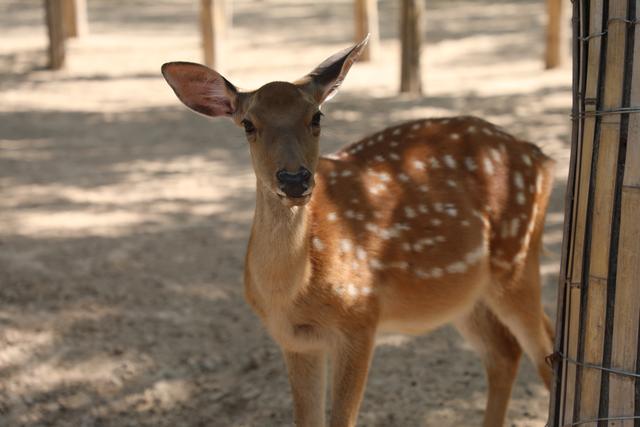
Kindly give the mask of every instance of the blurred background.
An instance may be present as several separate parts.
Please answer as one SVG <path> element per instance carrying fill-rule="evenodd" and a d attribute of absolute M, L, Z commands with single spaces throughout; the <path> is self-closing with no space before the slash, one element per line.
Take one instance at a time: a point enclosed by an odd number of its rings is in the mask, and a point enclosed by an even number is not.
<path fill-rule="evenodd" d="M 199 0 L 87 0 L 88 33 L 66 41 L 66 62 L 60 71 L 48 70 L 48 36 L 42 0 L 0 0 L 0 426 L 291 426 L 291 401 L 283 361 L 276 347 L 243 300 L 242 277 L 244 252 L 252 217 L 255 185 L 245 139 L 230 121 L 209 119 L 189 112 L 178 101 L 158 72 L 162 63 L 175 60 L 203 62 Z M 410 118 L 476 114 L 537 145 L 559 162 L 545 234 L 544 303 L 547 313 L 554 315 L 569 147 L 570 58 L 553 70 L 544 70 L 546 12 L 544 0 L 428 0 L 425 5 L 420 74 L 423 95 L 400 94 L 400 1 L 379 0 L 380 46 L 372 61 L 355 64 L 337 96 L 324 107 L 322 151 L 326 153 L 384 127 Z M 482 363 L 451 327 L 445 327 L 425 337 L 385 336 L 379 340 L 359 420 L 361 426 L 480 426 L 486 391 Z M 326 57 L 352 44 L 354 37 L 354 4 L 352 0 L 234 0 L 225 12 L 228 17 L 224 38 L 218 41 L 217 68 L 238 87 L 252 89 L 272 80 L 293 80 L 305 74 Z M 529 362 L 523 361 L 508 416 L 508 426 L 544 426 L 549 397 Z"/>

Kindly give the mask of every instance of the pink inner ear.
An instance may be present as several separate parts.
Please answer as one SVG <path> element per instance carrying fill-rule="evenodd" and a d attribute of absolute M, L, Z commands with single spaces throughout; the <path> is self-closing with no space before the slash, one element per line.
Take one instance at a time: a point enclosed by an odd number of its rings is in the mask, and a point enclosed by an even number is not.
<path fill-rule="evenodd" d="M 232 90 L 226 88 L 226 83 L 223 77 L 216 72 L 198 64 L 184 63 L 172 63 L 163 67 L 163 75 L 178 97 L 185 105 L 195 111 L 208 116 L 231 116 L 235 110 Z"/>

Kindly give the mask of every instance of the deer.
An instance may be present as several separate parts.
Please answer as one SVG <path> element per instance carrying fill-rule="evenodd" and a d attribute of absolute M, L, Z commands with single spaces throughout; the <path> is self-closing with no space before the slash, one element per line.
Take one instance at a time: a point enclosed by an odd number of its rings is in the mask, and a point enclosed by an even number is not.
<path fill-rule="evenodd" d="M 544 219 L 551 189 L 554 162 L 532 143 L 522 141 L 481 118 L 462 116 L 416 120 L 386 128 L 325 157 L 318 154 L 323 103 L 333 97 L 366 44 L 367 39 L 333 55 L 302 78 L 293 82 L 273 81 L 253 91 L 241 91 L 218 72 L 197 63 L 171 62 L 162 65 L 162 74 L 181 102 L 195 112 L 212 117 L 226 117 L 244 129 L 256 178 L 256 206 L 245 260 L 244 297 L 283 353 L 293 399 L 293 420 L 297 427 L 325 427 L 353 427 L 356 423 L 378 333 L 422 334 L 445 324 L 453 324 L 484 361 L 488 387 L 484 427 L 502 427 L 522 352 L 531 359 L 548 390 L 553 372 L 544 359 L 552 353 L 553 330 L 541 304 L 540 255 Z M 330 365 L 331 411 L 325 410 Z"/>

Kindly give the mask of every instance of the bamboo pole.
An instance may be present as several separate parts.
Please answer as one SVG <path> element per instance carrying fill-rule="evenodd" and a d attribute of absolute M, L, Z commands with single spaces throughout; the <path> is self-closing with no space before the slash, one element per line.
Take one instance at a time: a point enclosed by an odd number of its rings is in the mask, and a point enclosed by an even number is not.
<path fill-rule="evenodd" d="M 587 363 L 603 366 L 605 353 L 606 313 L 608 294 L 612 286 L 609 267 L 611 251 L 611 241 L 616 180 L 612 179 L 617 173 L 620 138 L 620 114 L 610 114 L 601 117 L 598 153 L 595 166 L 596 170 L 593 194 L 594 205 L 592 221 L 587 303 L 585 309 L 585 327 L 584 331 L 585 343 L 583 360 Z M 626 30 L 625 26 L 609 25 L 606 52 L 604 91 L 602 109 L 609 110 L 622 107 L 622 84 L 623 80 Z M 597 418 L 600 412 L 602 373 L 599 369 L 582 369 L 580 416 L 582 420 Z M 625 17 L 627 9 L 627 0 L 609 0 L 608 16 Z M 597 426 L 597 422 L 590 425 Z"/>
<path fill-rule="evenodd" d="M 578 152 L 578 161 L 574 192 L 576 198 L 573 213 L 570 251 L 568 260 L 569 270 L 567 293 L 568 316 L 564 334 L 567 338 L 564 353 L 573 360 L 577 360 L 579 356 L 579 333 L 581 317 L 582 288 L 584 284 L 582 276 L 583 272 L 583 257 L 586 240 L 587 216 L 589 189 L 589 184 L 591 180 L 591 167 L 593 156 L 596 121 L 596 116 L 590 115 L 584 119 L 581 142 L 576 148 Z M 586 74 L 582 76 L 585 82 L 583 111 L 588 114 L 595 112 L 598 89 L 599 67 L 598 59 L 600 55 L 601 45 L 601 38 L 591 38 L 589 42 L 586 53 L 591 60 L 586 66 Z M 577 385 L 577 367 L 574 363 L 566 364 L 563 396 L 565 408 L 573 408 L 576 397 Z M 601 32 L 602 26 L 602 20 L 597 18 L 602 16 L 603 0 L 590 0 L 591 14 L 589 18 L 589 32 Z M 570 424 L 574 418 L 573 411 L 564 411 L 563 418 L 563 424 Z"/>
<path fill-rule="evenodd" d="M 226 32 L 225 25 L 226 17 L 224 0 L 201 0 L 200 17 L 201 30 L 203 50 L 204 63 L 211 68 L 220 68 L 220 64 L 222 44 L 222 35 Z"/>
<path fill-rule="evenodd" d="M 401 35 L 401 77 L 400 92 L 406 92 L 418 95 L 422 94 L 422 86 L 420 70 L 420 64 L 421 46 L 424 23 L 423 2 L 420 0 L 402 0 L 401 9 L 401 23 L 400 27 Z"/>
<path fill-rule="evenodd" d="M 546 0 L 547 18 L 546 40 L 545 59 L 545 68 L 550 69 L 555 68 L 561 65 L 562 58 L 561 54 L 562 28 L 562 0 Z"/>
<path fill-rule="evenodd" d="M 82 37 L 88 33 L 88 25 L 86 0 L 63 0 L 64 27 L 65 37 L 69 38 L 78 37 Z"/>
<path fill-rule="evenodd" d="M 640 261 L 640 223 L 637 219 L 640 211 L 640 113 L 629 117 L 625 158 L 626 161 L 621 194 L 620 237 L 618 249 L 617 278 L 615 302 L 614 325 L 624 325 L 624 327 L 614 327 L 613 334 L 611 364 L 614 368 L 629 372 L 637 371 L 640 328 Z M 635 396 L 636 384 L 632 377 L 612 374 L 609 385 L 609 415 L 632 416 L 640 412 L 631 396 Z M 629 104 L 633 106 L 640 106 L 640 26 L 635 26 L 634 59 L 632 74 L 636 78 L 630 82 L 631 90 Z M 634 420 L 624 420 L 620 422 L 609 422 L 608 427 L 634 427 Z"/>
<path fill-rule="evenodd" d="M 62 68 L 65 62 L 65 45 L 64 22 L 63 9 L 62 0 L 45 0 L 45 15 L 47 26 L 49 40 L 48 53 L 48 68 L 55 70 Z"/>
<path fill-rule="evenodd" d="M 358 43 L 364 39 L 369 33 L 369 41 L 360 55 L 359 60 L 364 61 L 368 61 L 376 59 L 379 49 L 379 34 L 378 15 L 377 0 L 354 0 L 354 28 L 355 26 L 354 42 Z"/>
<path fill-rule="evenodd" d="M 558 338 L 563 342 L 556 345 L 564 360 L 556 366 L 557 381 L 551 398 L 549 426 L 631 427 L 637 424 L 640 383 L 635 379 L 640 363 L 638 356 L 640 336 L 640 234 L 640 115 L 624 109 L 640 106 L 640 33 L 636 26 L 638 9 L 636 0 L 575 0 L 574 9 L 574 64 L 574 103 L 574 125 L 570 174 L 565 222 L 565 231 L 561 272 L 562 288 L 559 292 Z"/>

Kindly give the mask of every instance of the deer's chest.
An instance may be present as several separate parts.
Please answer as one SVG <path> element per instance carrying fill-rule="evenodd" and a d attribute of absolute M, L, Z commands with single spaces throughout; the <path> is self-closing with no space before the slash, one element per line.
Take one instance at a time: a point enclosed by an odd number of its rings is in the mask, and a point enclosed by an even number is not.
<path fill-rule="evenodd" d="M 281 293 L 274 295 L 267 291 L 260 282 L 252 281 L 247 284 L 247 298 L 254 309 L 261 319 L 264 326 L 272 338 L 285 350 L 301 352 L 321 349 L 326 344 L 329 335 L 326 328 L 320 320 L 323 316 L 314 309 L 313 304 L 309 304 L 305 299 L 284 297 Z"/>

